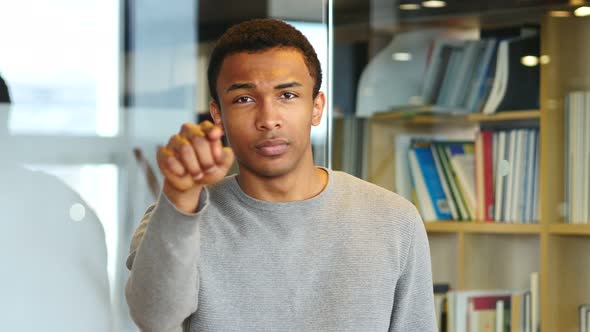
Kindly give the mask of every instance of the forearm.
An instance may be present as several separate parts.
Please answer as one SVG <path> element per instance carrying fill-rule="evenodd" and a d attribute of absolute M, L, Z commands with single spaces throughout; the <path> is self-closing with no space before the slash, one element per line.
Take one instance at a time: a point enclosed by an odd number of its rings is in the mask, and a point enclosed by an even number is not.
<path fill-rule="evenodd" d="M 165 196 L 161 195 L 156 207 L 150 213 L 146 214 L 145 220 L 136 232 L 141 238 L 135 239 L 128 263 L 130 274 L 126 287 L 126 296 L 131 316 L 142 331 L 167 331 L 174 327 L 178 326 L 197 309 L 198 289 L 198 271 L 199 247 L 198 216 L 194 214 L 184 214 L 173 207 Z"/>

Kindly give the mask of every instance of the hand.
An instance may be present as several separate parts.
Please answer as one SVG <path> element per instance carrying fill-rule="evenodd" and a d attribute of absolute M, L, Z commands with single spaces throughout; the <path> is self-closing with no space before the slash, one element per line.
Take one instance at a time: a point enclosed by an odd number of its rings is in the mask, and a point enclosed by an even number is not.
<path fill-rule="evenodd" d="M 222 146 L 221 138 L 223 134 L 222 129 L 209 121 L 205 121 L 200 124 L 188 123 L 183 124 L 179 133 L 172 136 L 166 146 L 159 148 L 157 156 L 158 165 L 165 179 L 163 191 L 171 202 L 179 209 L 188 213 L 194 213 L 197 208 L 199 195 L 204 185 L 216 183 L 225 177 L 234 160 L 234 155 L 231 148 Z"/>

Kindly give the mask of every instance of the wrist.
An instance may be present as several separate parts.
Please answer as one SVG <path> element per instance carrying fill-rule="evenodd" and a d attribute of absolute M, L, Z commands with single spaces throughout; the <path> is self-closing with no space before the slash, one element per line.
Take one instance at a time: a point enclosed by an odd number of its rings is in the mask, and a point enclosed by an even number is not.
<path fill-rule="evenodd" d="M 203 186 L 196 186 L 186 191 L 180 191 L 173 188 L 165 179 L 163 189 L 163 193 L 170 202 L 175 208 L 184 213 L 189 214 L 194 214 L 198 210 L 199 204 L 199 198 L 201 193 L 203 189 Z"/>

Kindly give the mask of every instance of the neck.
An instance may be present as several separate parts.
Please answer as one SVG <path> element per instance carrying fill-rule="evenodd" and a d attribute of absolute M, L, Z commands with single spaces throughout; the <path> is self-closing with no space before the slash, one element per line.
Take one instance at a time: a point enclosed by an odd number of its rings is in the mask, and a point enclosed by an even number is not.
<path fill-rule="evenodd" d="M 259 200 L 273 202 L 285 202 L 305 200 L 316 196 L 322 192 L 327 184 L 328 180 L 328 175 L 325 170 L 315 167 L 312 162 L 308 167 L 279 176 L 271 177 L 265 177 L 257 175 L 241 167 L 238 177 L 238 182 L 242 190 L 248 195 Z"/>

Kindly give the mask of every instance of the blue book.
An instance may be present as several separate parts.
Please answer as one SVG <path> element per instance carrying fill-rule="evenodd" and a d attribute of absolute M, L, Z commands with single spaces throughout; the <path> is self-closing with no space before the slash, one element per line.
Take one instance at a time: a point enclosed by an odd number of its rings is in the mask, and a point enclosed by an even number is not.
<path fill-rule="evenodd" d="M 439 175 L 436 166 L 435 160 L 430 147 L 412 147 L 419 164 L 420 170 L 424 179 L 434 210 L 438 220 L 451 220 L 452 216 L 446 195 L 445 195 Z"/>

